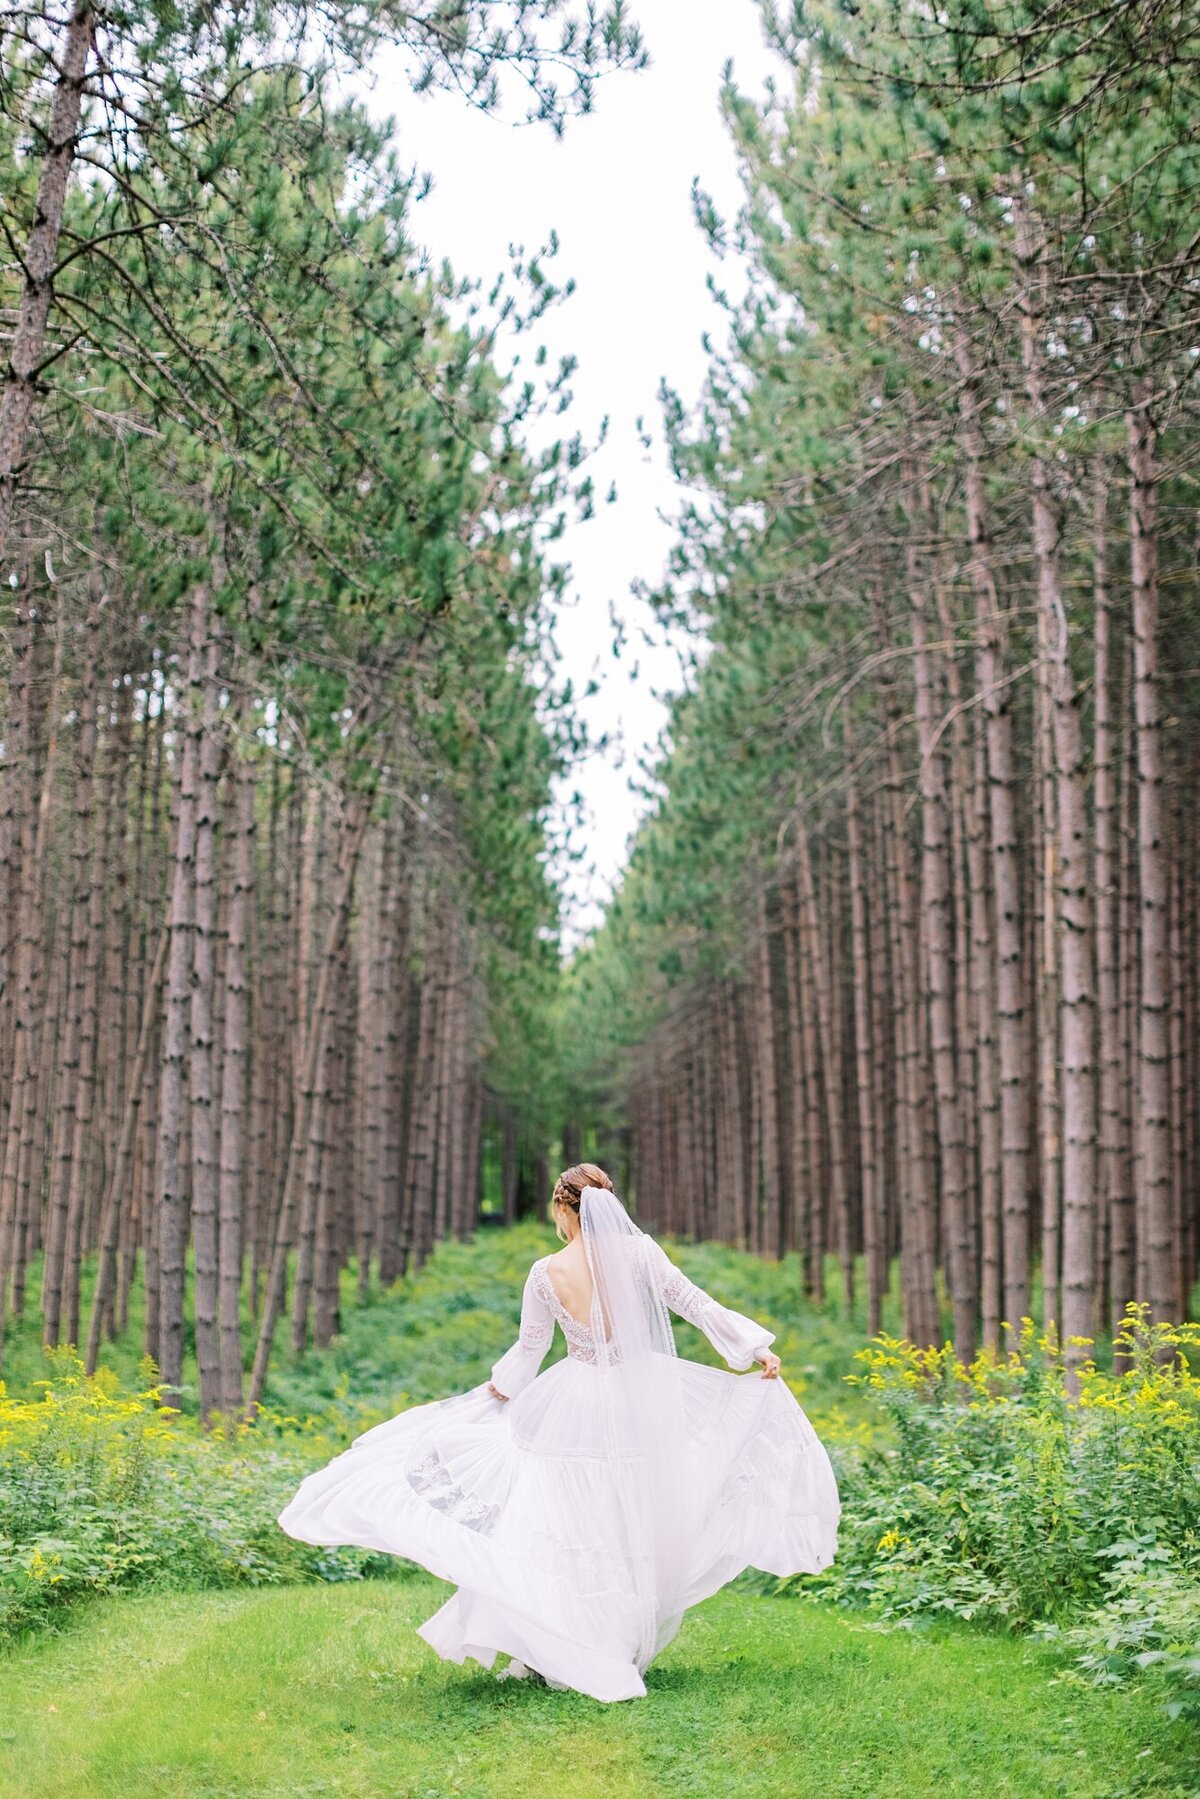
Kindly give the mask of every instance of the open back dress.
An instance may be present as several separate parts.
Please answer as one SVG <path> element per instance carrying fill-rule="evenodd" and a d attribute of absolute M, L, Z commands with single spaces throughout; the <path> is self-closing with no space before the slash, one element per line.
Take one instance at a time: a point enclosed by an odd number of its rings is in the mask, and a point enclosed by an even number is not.
<path fill-rule="evenodd" d="M 784 1380 L 729 1373 L 676 1356 L 668 1315 L 672 1311 L 701 1330 L 733 1370 L 746 1371 L 774 1335 L 694 1286 L 606 1189 L 586 1189 L 580 1210 L 594 1293 L 587 1324 L 566 1311 L 551 1280 L 548 1256 L 533 1263 L 525 1283 L 518 1339 L 492 1369 L 492 1382 L 508 1403 L 481 1386 L 410 1410 L 366 1432 L 344 1453 L 305 1480 L 278 1520 L 292 1536 L 312 1544 L 356 1544 L 412 1560 L 457 1587 L 419 1633 L 445 1659 L 491 1664 L 505 1653 L 554 1682 L 607 1702 L 642 1696 L 645 1670 L 678 1629 L 683 1613 L 750 1566 L 782 1576 L 820 1571 L 834 1556 L 840 1504 L 830 1458 Z M 566 1340 L 567 1358 L 540 1372 L 557 1324 Z"/>

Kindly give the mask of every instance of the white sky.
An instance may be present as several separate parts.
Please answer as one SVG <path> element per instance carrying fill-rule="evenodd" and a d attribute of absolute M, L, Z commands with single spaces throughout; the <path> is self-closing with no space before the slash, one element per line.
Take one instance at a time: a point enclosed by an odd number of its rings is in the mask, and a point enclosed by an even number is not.
<path fill-rule="evenodd" d="M 567 942 L 596 924 L 623 863 L 641 805 L 627 781 L 662 729 L 666 713 L 651 691 L 676 690 L 679 665 L 648 611 L 629 591 L 634 581 L 658 584 L 674 536 L 670 520 L 681 502 L 663 448 L 658 388 L 663 377 L 691 404 L 699 394 L 708 363 L 700 339 L 707 328 L 724 342 L 723 315 L 705 290 L 708 272 L 738 294 L 743 284 L 735 264 L 714 261 L 692 216 L 691 189 L 695 177 L 727 215 L 742 197 L 733 151 L 718 108 L 722 66 L 731 58 L 740 87 L 757 93 L 773 62 L 762 41 L 755 0 L 636 0 L 631 10 L 643 27 L 652 65 L 641 74 L 613 75 L 600 81 L 594 114 L 570 121 L 561 142 L 545 126 L 523 126 L 474 112 L 452 93 L 413 98 L 398 67 L 377 63 L 371 105 L 398 118 L 400 155 L 433 176 L 433 189 L 414 214 L 413 232 L 437 258 L 447 257 L 458 274 L 489 279 L 508 265 L 510 244 L 539 248 L 554 229 L 562 247 L 547 271 L 558 286 L 573 276 L 576 293 L 551 311 L 538 329 L 554 367 L 561 355 L 575 354 L 574 406 L 552 429 L 594 440 L 607 414 L 609 438 L 590 466 L 600 500 L 614 482 L 619 496 L 555 547 L 574 575 L 556 630 L 563 676 L 581 692 L 594 676 L 602 687 L 583 709 L 593 737 L 608 729 L 615 744 L 576 767 L 566 788 L 582 792 L 586 823 L 571 843 L 583 856 L 563 872 Z M 611 608 L 625 627 L 626 648 L 614 658 Z M 638 436 L 638 417 L 654 440 L 648 453 Z M 537 339 L 516 345 L 527 364 Z"/>

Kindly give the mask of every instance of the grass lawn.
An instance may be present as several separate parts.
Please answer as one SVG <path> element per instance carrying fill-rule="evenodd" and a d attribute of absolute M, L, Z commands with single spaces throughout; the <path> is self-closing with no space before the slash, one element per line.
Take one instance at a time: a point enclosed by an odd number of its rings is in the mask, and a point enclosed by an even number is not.
<path fill-rule="evenodd" d="M 0 1662 L 0 1799 L 302 1799 L 333 1794 L 340 1799 L 529 1799 L 541 1793 L 591 1799 L 922 1799 L 926 1795 L 1026 1799 L 1191 1798 L 1200 1788 L 1194 1743 L 1143 1695 L 1050 1686 L 1052 1662 L 1030 1645 L 955 1629 L 924 1633 L 884 1631 L 821 1607 L 728 1589 L 690 1614 L 680 1635 L 650 1673 L 648 1699 L 612 1706 L 442 1663 L 412 1632 L 446 1592 L 423 1574 L 406 1581 L 111 1599 L 84 1609 L 75 1627 Z"/>

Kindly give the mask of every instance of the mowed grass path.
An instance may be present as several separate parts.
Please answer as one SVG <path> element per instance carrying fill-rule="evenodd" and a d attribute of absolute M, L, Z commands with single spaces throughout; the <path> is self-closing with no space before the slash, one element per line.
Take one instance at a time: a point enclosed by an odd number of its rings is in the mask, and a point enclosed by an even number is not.
<path fill-rule="evenodd" d="M 0 1662 L 0 1794 L 5 1799 L 296 1799 L 527 1799 L 543 1793 L 579 1799 L 828 1799 L 979 1799 L 1114 1799 L 1127 1795 L 1190 1795 L 1187 1736 L 1141 1695 L 1053 1687 L 1043 1651 L 955 1629 L 934 1633 L 883 1631 L 825 1608 L 728 1589 L 690 1614 L 679 1637 L 650 1672 L 648 1699 L 612 1706 L 442 1663 L 412 1632 L 447 1590 L 423 1574 L 406 1581 L 116 1599 L 96 1604 L 70 1632 Z"/>

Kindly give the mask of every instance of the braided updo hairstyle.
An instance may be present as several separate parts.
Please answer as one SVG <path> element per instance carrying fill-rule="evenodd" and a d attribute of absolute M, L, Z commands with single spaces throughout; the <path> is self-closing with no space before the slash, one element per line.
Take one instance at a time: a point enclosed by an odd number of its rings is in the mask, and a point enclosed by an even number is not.
<path fill-rule="evenodd" d="M 568 1168 L 558 1177 L 552 1194 L 552 1210 L 562 1206 L 571 1209 L 578 1217 L 582 1194 L 586 1187 L 595 1187 L 614 1191 L 613 1184 L 607 1173 L 597 1165 L 583 1163 Z M 556 1214 L 555 1219 L 557 1232 L 561 1240 L 566 1241 L 566 1235 Z"/>

